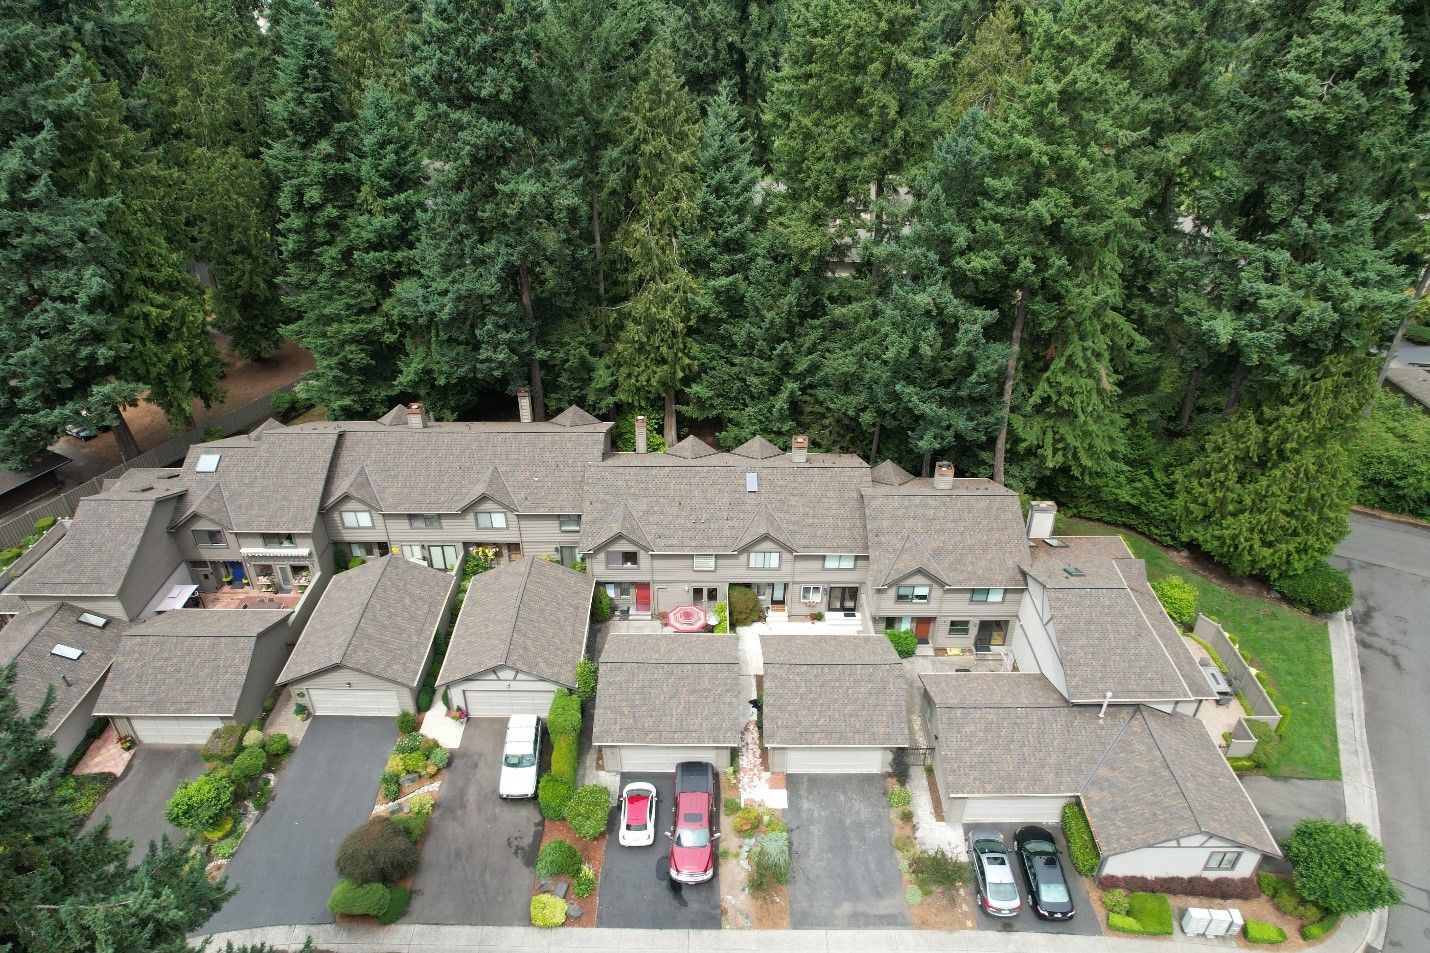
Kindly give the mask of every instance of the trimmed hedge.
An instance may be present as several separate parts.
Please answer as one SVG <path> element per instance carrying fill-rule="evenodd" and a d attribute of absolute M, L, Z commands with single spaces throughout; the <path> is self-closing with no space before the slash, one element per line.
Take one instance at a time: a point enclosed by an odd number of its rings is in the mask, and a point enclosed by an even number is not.
<path fill-rule="evenodd" d="M 566 919 L 566 902 L 551 894 L 542 893 L 533 897 L 530 903 L 530 918 L 533 926 L 541 928 L 554 928 L 563 925 Z"/>
<path fill-rule="evenodd" d="M 1085 876 L 1090 876 L 1094 874 L 1100 861 L 1100 853 L 1083 808 L 1077 801 L 1072 801 L 1064 806 L 1062 813 L 1062 823 L 1071 861 L 1078 872 Z"/>
<path fill-rule="evenodd" d="M 1106 912 L 1127 916 L 1130 912 L 1130 892 L 1121 888 L 1114 888 L 1104 892 L 1101 899 Z"/>
<path fill-rule="evenodd" d="M 576 696 L 583 702 L 592 702 L 596 696 L 598 681 L 598 665 L 595 660 L 588 658 L 582 658 L 577 664 L 574 675 L 576 683 Z"/>
<path fill-rule="evenodd" d="M 1135 892 L 1130 895 L 1130 914 L 1141 926 L 1145 935 L 1168 936 L 1173 935 L 1173 912 L 1169 899 L 1162 893 Z"/>
<path fill-rule="evenodd" d="M 408 735 L 416 732 L 418 728 L 417 719 L 415 713 L 407 710 L 402 710 L 396 718 L 396 724 L 399 735 Z"/>
<path fill-rule="evenodd" d="M 543 817 L 549 820 L 560 820 L 564 818 L 566 806 L 573 793 L 572 784 L 548 771 L 539 781 L 537 796 L 539 809 Z"/>
<path fill-rule="evenodd" d="M 570 693 L 564 689 L 558 689 L 549 708 L 547 720 L 547 730 L 554 740 L 569 736 L 573 740 L 579 738 L 581 727 L 581 701 L 579 697 Z"/>
<path fill-rule="evenodd" d="M 252 746 L 244 749 L 233 762 L 229 769 L 233 780 L 243 785 L 265 771 L 267 760 L 267 754 L 262 746 Z"/>
<path fill-rule="evenodd" d="M 387 911 L 390 898 L 389 888 L 381 883 L 374 883 L 360 885 L 344 877 L 333 889 L 328 900 L 328 910 L 335 915 L 359 915 L 379 917 Z"/>
<path fill-rule="evenodd" d="M 1253 920 L 1246 920 L 1243 929 L 1243 935 L 1248 942 L 1262 944 L 1278 944 L 1284 942 L 1287 938 L 1287 934 L 1280 926 L 1265 922 Z"/>
<path fill-rule="evenodd" d="M 275 732 L 266 737 L 263 744 L 264 751 L 270 756 L 280 757 L 289 753 L 291 749 L 291 742 L 287 734 L 280 732 Z"/>
<path fill-rule="evenodd" d="M 1144 935 L 1146 932 L 1137 920 L 1128 915 L 1109 913 L 1107 919 L 1107 926 L 1111 929 L 1119 932 L 1140 935 Z"/>
<path fill-rule="evenodd" d="M 1179 576 L 1168 576 L 1151 583 L 1152 587 L 1168 616 L 1176 622 L 1187 628 L 1192 627 L 1196 621 L 1198 593 L 1194 586 Z"/>
<path fill-rule="evenodd" d="M 890 630 L 885 633 L 900 659 L 906 659 L 911 657 L 915 654 L 918 643 L 916 634 L 909 630 Z"/>
<path fill-rule="evenodd" d="M 577 777 L 578 755 L 578 739 L 574 736 L 565 736 L 554 739 L 553 743 L 550 768 L 550 773 L 566 783 L 574 789 Z"/>
<path fill-rule="evenodd" d="M 1253 878 L 1211 878 L 1199 876 L 1181 877 L 1156 877 L 1104 875 L 1097 878 L 1097 885 L 1105 890 L 1119 889 L 1123 890 L 1175 894 L 1226 900 L 1239 899 L 1254 899 L 1262 892 Z"/>
<path fill-rule="evenodd" d="M 418 852 L 408 833 L 387 816 L 379 816 L 371 819 L 350 833 L 341 844 L 335 862 L 335 867 L 340 875 L 358 884 L 389 883 L 401 880 L 415 869 L 418 859 Z"/>
<path fill-rule="evenodd" d="M 575 877 L 580 871 L 583 863 L 581 854 L 574 845 L 564 840 L 554 839 L 541 847 L 535 865 L 535 873 L 539 878 L 546 879 L 557 876 Z"/>
<path fill-rule="evenodd" d="M 1340 921 L 1340 916 L 1336 914 L 1330 914 L 1315 922 L 1303 925 L 1300 930 L 1300 934 L 1303 940 L 1309 941 L 1318 939 L 1336 928 Z"/>
<path fill-rule="evenodd" d="M 1274 588 L 1295 606 L 1311 614 L 1320 615 L 1343 611 L 1352 604 L 1354 597 L 1354 588 L 1348 575 L 1326 563 L 1322 563 L 1305 572 L 1273 581 Z"/>
<path fill-rule="evenodd" d="M 605 833 L 611 809 L 610 791 L 602 785 L 585 785 L 575 790 L 565 806 L 565 819 L 577 835 L 588 840 L 597 839 Z"/>
<path fill-rule="evenodd" d="M 410 897 L 410 893 L 407 888 L 400 886 L 393 886 L 388 889 L 388 897 L 384 911 L 375 917 L 380 924 L 389 925 L 396 922 L 406 913 Z"/>
<path fill-rule="evenodd" d="M 208 762 L 231 762 L 241 750 L 245 727 L 240 725 L 222 725 L 214 730 L 199 751 L 201 758 Z"/>
<path fill-rule="evenodd" d="M 602 586 L 596 586 L 593 593 L 590 615 L 591 622 L 595 624 L 602 624 L 609 621 L 613 614 L 613 608 L 610 596 Z"/>

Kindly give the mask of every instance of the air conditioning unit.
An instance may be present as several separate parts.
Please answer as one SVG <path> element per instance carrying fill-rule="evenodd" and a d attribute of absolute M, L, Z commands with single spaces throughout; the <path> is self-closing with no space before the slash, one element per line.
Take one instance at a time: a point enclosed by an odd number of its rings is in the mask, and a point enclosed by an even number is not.
<path fill-rule="evenodd" d="M 1181 927 L 1184 934 L 1190 936 L 1205 936 L 1211 923 L 1210 910 L 1193 907 L 1185 911 L 1181 921 Z"/>

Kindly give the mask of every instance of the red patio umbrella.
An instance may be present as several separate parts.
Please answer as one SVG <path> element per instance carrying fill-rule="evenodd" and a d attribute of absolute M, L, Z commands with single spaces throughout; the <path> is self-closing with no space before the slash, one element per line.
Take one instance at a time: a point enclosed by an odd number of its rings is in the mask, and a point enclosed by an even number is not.
<path fill-rule="evenodd" d="M 705 610 L 695 605 L 681 605 L 667 612 L 666 624 L 677 632 L 692 633 L 703 631 L 709 626 L 710 622 Z"/>

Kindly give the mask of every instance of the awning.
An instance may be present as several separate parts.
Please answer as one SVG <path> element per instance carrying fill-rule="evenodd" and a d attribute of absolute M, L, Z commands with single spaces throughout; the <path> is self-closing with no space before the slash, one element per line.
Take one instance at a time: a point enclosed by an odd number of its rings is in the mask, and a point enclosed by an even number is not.
<path fill-rule="evenodd" d="M 275 548 L 241 548 L 241 554 L 246 557 L 277 558 L 296 558 L 305 559 L 310 558 L 311 552 L 309 548 L 285 547 Z"/>
<path fill-rule="evenodd" d="M 182 608 L 188 600 L 199 588 L 195 585 L 176 585 L 171 587 L 169 591 L 156 607 L 157 612 L 164 612 L 176 609 Z"/>

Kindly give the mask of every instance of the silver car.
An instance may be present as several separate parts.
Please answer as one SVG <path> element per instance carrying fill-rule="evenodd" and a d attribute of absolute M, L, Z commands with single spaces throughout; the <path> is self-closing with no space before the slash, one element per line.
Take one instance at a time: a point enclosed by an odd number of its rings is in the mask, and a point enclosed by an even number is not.
<path fill-rule="evenodd" d="M 1015 916 L 1021 909 L 1021 897 L 1014 878 L 1013 870 L 1002 835 L 991 829 L 974 829 L 968 834 L 971 846 L 970 856 L 973 863 L 979 907 L 991 916 L 1004 917 Z"/>

